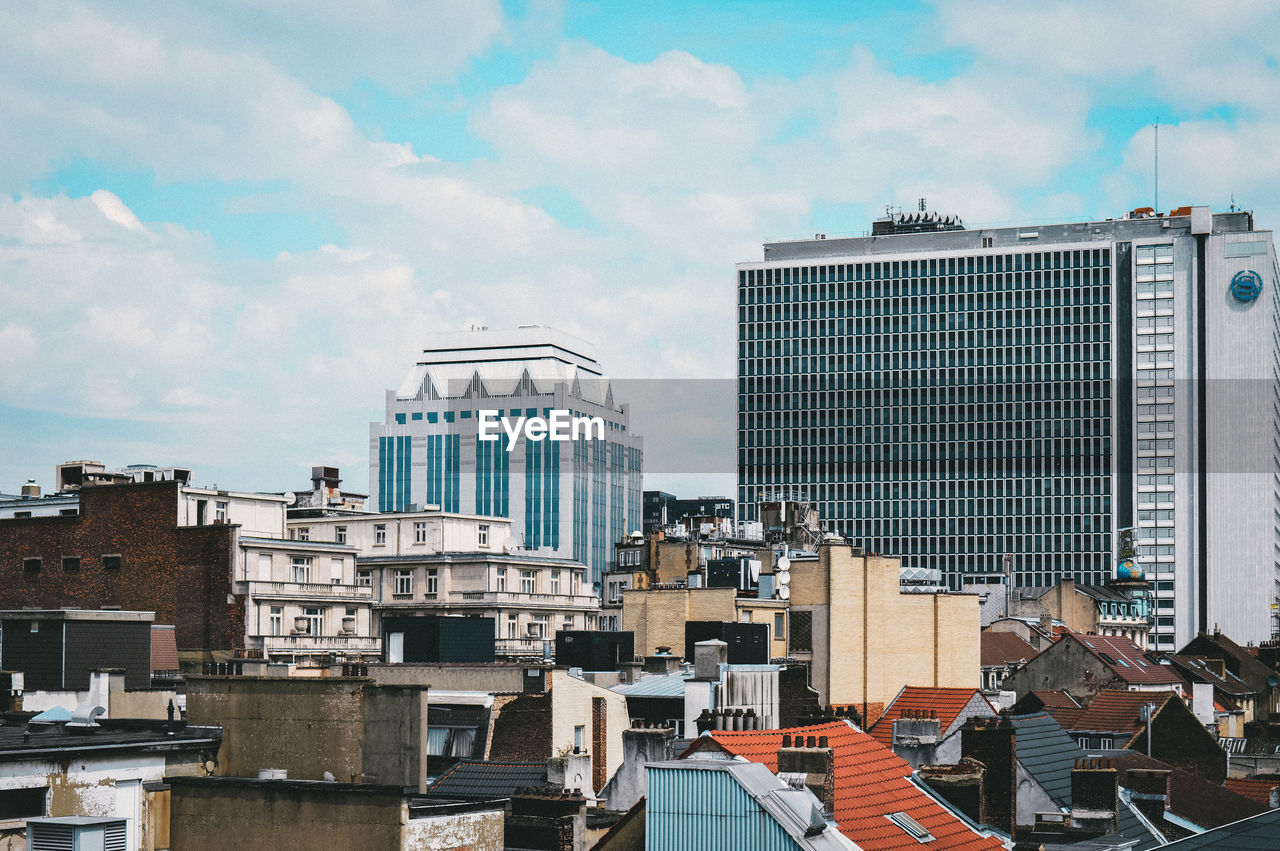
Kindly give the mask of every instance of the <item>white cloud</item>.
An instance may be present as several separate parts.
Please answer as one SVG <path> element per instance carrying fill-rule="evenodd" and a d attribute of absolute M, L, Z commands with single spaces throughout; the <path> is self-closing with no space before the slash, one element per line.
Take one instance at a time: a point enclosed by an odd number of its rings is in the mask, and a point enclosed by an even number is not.
<path fill-rule="evenodd" d="M 129 230 L 144 230 L 143 226 L 134 213 L 123 203 L 119 197 L 108 191 L 99 189 L 90 194 L 90 198 L 97 207 L 107 219 Z"/>

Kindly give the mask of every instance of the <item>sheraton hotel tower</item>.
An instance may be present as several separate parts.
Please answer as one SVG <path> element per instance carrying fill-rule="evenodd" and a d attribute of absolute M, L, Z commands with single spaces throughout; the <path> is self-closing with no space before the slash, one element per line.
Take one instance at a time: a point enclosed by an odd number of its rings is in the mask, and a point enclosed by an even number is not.
<path fill-rule="evenodd" d="M 1139 559 L 1154 592 L 1154 649 L 1172 650 L 1215 624 L 1241 643 L 1272 638 L 1280 587 L 1280 289 L 1271 232 L 1255 229 L 1252 213 L 1189 207 L 1159 215 L 1142 208 L 1119 220 L 978 230 L 930 213 L 897 214 L 876 222 L 869 236 L 766 243 L 762 260 L 737 265 L 739 517 L 753 520 L 760 493 L 795 492 L 817 505 L 828 529 L 869 550 L 902 557 L 904 566 L 937 568 L 951 588 L 1010 567 L 1015 586 L 1046 586 L 1061 578 L 1101 584 L 1115 572 L 1117 530 L 1134 527 Z"/>

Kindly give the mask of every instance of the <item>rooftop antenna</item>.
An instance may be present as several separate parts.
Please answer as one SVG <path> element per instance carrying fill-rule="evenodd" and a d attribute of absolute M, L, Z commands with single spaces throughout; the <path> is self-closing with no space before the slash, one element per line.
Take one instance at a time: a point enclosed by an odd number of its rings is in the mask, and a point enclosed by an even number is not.
<path fill-rule="evenodd" d="M 1234 193 L 1232 192 L 1230 196 L 1230 209 L 1231 213 L 1236 211 L 1236 205 L 1234 199 Z"/>
<path fill-rule="evenodd" d="M 918 203 L 918 208 L 920 212 L 925 212 L 927 208 L 926 205 L 926 200 L 924 197 L 920 197 Z"/>
<path fill-rule="evenodd" d="M 1154 127 L 1154 199 L 1153 204 L 1158 214 L 1160 209 L 1158 202 L 1158 141 L 1159 121 L 1157 115 Z"/>

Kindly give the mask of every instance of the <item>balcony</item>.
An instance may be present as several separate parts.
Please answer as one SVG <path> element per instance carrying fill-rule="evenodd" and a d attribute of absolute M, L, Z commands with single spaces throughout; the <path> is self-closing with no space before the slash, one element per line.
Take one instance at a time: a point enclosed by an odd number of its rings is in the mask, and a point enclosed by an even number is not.
<path fill-rule="evenodd" d="M 349 634 L 329 635 L 297 634 L 299 635 L 281 635 L 249 636 L 246 643 L 251 648 L 263 650 L 266 655 L 279 654 L 334 653 L 343 654 L 378 654 L 382 651 L 380 637 Z"/>
<path fill-rule="evenodd" d="M 492 606 L 515 607 L 534 609 L 540 608 L 553 609 L 593 609 L 599 606 L 598 598 L 593 595 L 550 594 L 526 593 L 503 591 L 472 591 L 453 593 L 443 603 L 452 606 Z"/>
<path fill-rule="evenodd" d="M 552 640 L 535 637 L 526 637 L 522 638 L 500 638 L 495 640 L 495 653 L 498 657 L 515 658 L 544 658 L 552 644 Z"/>
<path fill-rule="evenodd" d="M 284 582 L 248 581 L 248 596 L 260 599 L 295 600 L 367 603 L 373 600 L 373 588 L 368 586 L 336 584 Z"/>

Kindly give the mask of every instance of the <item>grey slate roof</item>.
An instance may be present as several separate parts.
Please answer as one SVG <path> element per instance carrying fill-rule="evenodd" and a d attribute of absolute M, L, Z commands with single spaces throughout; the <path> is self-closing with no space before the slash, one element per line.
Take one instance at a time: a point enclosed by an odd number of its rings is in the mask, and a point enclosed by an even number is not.
<path fill-rule="evenodd" d="M 543 786 L 547 781 L 547 765 L 541 762 L 461 761 L 427 788 L 428 796 L 473 800 L 489 800 L 511 797 L 518 788 Z"/>
<path fill-rule="evenodd" d="M 1203 848 L 1222 849 L 1238 849 L 1242 851 L 1272 851 L 1280 846 L 1280 810 L 1271 810 L 1265 813 L 1170 843 L 1165 847 L 1178 850 Z"/>
<path fill-rule="evenodd" d="M 1071 803 L 1071 773 L 1077 759 L 1084 756 L 1079 746 L 1047 712 L 1011 717 L 1017 735 L 1016 744 L 1018 761 L 1056 803 L 1069 807 Z"/>
<path fill-rule="evenodd" d="M 681 671 L 677 671 L 666 674 L 652 674 L 643 676 L 632 683 L 610 686 L 611 690 L 628 697 L 683 697 L 685 692 L 685 683 L 692 678 L 692 674 Z"/>

